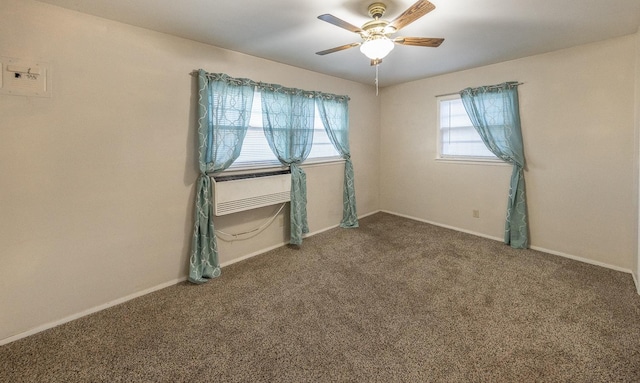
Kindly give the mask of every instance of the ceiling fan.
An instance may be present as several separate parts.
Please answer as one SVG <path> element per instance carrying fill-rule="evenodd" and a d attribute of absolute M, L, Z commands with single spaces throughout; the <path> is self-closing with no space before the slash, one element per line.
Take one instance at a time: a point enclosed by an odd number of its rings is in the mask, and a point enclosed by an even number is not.
<path fill-rule="evenodd" d="M 382 60 L 393 48 L 395 44 L 412 46 L 437 47 L 443 42 L 444 38 L 404 37 L 398 37 L 391 39 L 390 36 L 414 21 L 435 9 L 435 5 L 426 0 L 419 0 L 392 21 L 381 19 L 386 10 L 386 4 L 379 2 L 373 3 L 368 8 L 368 13 L 374 19 L 358 27 L 353 25 L 330 14 L 325 14 L 318 16 L 319 19 L 360 35 L 363 41 L 348 44 L 317 52 L 318 55 L 324 55 L 359 46 L 362 53 L 366 55 L 371 61 L 371 66 L 380 64 Z"/>

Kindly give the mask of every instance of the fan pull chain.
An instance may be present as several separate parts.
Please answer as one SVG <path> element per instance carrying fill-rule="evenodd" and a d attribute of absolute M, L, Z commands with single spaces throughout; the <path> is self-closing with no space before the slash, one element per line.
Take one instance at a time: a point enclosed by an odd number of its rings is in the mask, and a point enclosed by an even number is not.
<path fill-rule="evenodd" d="M 376 64 L 375 67 L 376 75 L 375 79 L 376 91 L 376 96 L 378 96 L 378 89 L 379 85 L 378 80 L 378 70 L 379 64 Z"/>

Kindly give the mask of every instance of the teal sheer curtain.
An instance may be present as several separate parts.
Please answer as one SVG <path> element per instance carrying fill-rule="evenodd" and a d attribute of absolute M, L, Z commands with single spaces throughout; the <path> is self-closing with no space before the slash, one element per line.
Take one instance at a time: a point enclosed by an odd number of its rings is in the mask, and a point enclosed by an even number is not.
<path fill-rule="evenodd" d="M 248 128 L 255 86 L 247 79 L 235 79 L 223 74 L 210 74 L 201 69 L 198 73 L 198 145 L 200 174 L 196 183 L 195 218 L 190 259 L 189 281 L 200 284 L 220 275 L 216 237 L 214 229 L 212 206 L 212 192 L 210 179 L 207 173 L 220 172 L 229 167 L 239 156 L 242 144 Z"/>
<path fill-rule="evenodd" d="M 527 209 L 524 174 L 525 162 L 519 112 L 519 105 L 517 88 L 518 82 L 507 82 L 502 84 L 472 88 L 467 88 L 460 92 L 461 98 L 467 113 L 487 148 L 500 159 L 513 165 L 513 170 L 511 178 L 505 227 L 505 243 L 515 248 L 527 248 L 529 243 Z"/>
<path fill-rule="evenodd" d="M 275 86 L 259 86 L 262 101 L 263 127 L 269 146 L 282 164 L 290 167 L 291 172 L 290 235 L 290 244 L 300 245 L 304 234 L 309 232 L 306 207 L 307 203 L 306 174 L 299 166 L 308 156 L 312 146 L 314 121 L 314 105 L 313 93 L 294 89 Z"/>
<path fill-rule="evenodd" d="M 350 158 L 350 153 L 348 131 L 348 100 L 343 97 L 336 98 L 318 97 L 316 103 L 321 119 L 329 138 L 333 145 L 345 161 L 345 166 L 343 192 L 343 216 L 340 226 L 344 228 L 355 228 L 359 226 L 356 209 L 353 163 Z"/>

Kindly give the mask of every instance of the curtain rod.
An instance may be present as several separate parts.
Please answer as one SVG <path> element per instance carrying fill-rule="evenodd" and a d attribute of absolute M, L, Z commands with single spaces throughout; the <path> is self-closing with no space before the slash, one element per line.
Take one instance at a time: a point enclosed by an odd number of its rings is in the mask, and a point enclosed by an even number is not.
<path fill-rule="evenodd" d="M 449 93 L 441 94 L 435 96 L 436 98 L 438 97 L 442 97 L 446 96 L 457 95 L 461 93 L 459 92 L 453 92 Z M 524 84 L 523 82 L 519 82 L 514 85 L 518 86 Z M 496 87 L 499 85 L 494 85 L 492 86 L 488 86 L 488 88 Z"/>

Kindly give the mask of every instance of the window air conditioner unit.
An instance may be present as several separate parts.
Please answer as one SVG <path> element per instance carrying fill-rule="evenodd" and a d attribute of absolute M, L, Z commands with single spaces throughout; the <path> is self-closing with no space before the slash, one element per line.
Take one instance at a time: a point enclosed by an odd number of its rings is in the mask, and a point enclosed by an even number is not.
<path fill-rule="evenodd" d="M 280 172 L 234 176 L 221 176 L 211 177 L 212 181 L 214 199 L 213 204 L 215 216 L 225 215 L 290 201 L 291 179 L 291 175 L 289 171 Z"/>

